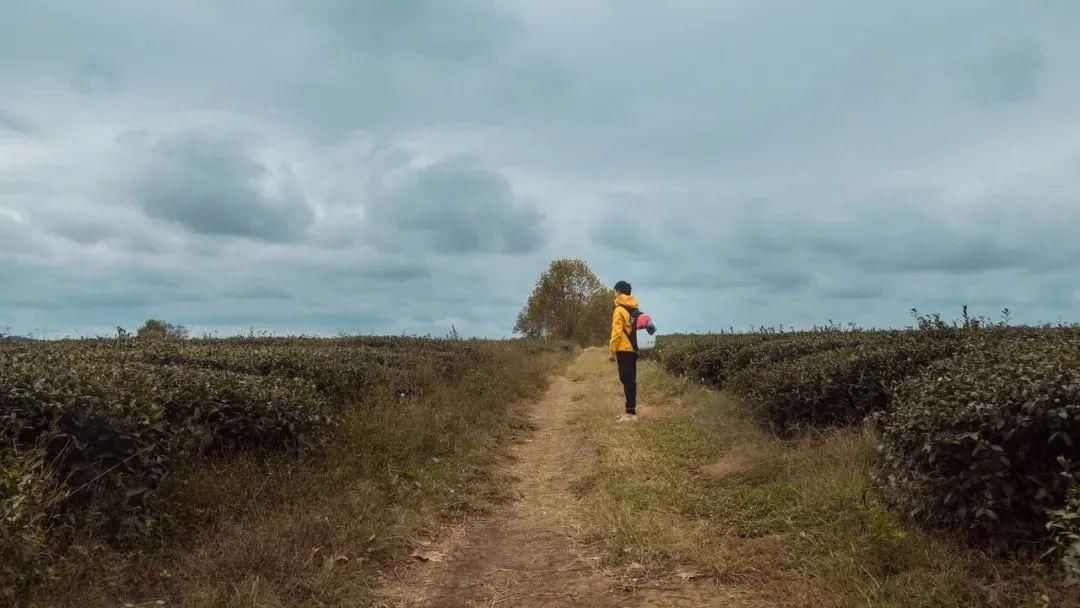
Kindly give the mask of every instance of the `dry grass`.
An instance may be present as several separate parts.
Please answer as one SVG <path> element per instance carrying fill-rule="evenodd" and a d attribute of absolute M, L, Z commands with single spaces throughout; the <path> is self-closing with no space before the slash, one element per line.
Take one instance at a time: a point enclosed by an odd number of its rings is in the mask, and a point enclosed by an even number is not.
<path fill-rule="evenodd" d="M 473 370 L 460 384 L 446 385 L 431 381 L 420 398 L 371 403 L 356 409 L 322 456 L 302 462 L 270 462 L 248 457 L 188 473 L 180 498 L 189 515 L 184 534 L 167 551 L 153 555 L 118 555 L 97 547 L 61 563 L 56 583 L 39 593 L 38 606 L 116 607 L 127 601 L 137 605 L 163 600 L 169 605 L 208 608 L 366 605 L 381 569 L 408 555 L 417 542 L 429 536 L 439 523 L 483 510 L 505 496 L 509 481 L 496 474 L 494 464 L 505 455 L 508 444 L 526 428 L 522 402 L 541 393 L 550 372 L 566 358 L 551 354 L 531 359 L 502 344 L 505 350 L 494 365 Z"/>
<path fill-rule="evenodd" d="M 642 425 L 611 425 L 611 417 L 620 407 L 614 379 L 581 420 L 599 451 L 595 466 L 576 488 L 590 501 L 592 540 L 605 548 L 609 565 L 633 565 L 660 579 L 680 572 L 706 576 L 719 585 L 753 589 L 772 606 L 1080 606 L 1079 596 L 1041 576 L 1037 566 L 992 560 L 956 544 L 952 539 L 926 533 L 903 522 L 878 503 L 868 483 L 875 456 L 874 437 L 867 431 L 834 431 L 786 443 L 766 435 L 752 422 L 739 400 L 674 380 L 651 364 L 642 364 L 641 376 Z M 599 374 L 603 360 L 593 356 L 572 373 Z"/>

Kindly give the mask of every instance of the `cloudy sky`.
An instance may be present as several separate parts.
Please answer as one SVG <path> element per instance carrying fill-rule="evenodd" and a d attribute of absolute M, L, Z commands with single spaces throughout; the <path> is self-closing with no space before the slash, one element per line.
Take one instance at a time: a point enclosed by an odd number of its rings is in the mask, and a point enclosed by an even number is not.
<path fill-rule="evenodd" d="M 607 0 L 5 0 L 0 3 L 0 327 L 49 335 L 102 333 L 155 316 L 210 331 L 445 333 L 452 324 L 467 335 L 506 336 L 537 275 L 556 257 L 584 257 L 606 284 L 627 278 L 666 331 L 835 321 L 902 326 L 911 307 L 957 316 L 961 303 L 989 316 L 1008 306 L 1019 321 L 1080 321 L 1080 4 L 1072 0 L 919 2 L 846 0 Z"/>

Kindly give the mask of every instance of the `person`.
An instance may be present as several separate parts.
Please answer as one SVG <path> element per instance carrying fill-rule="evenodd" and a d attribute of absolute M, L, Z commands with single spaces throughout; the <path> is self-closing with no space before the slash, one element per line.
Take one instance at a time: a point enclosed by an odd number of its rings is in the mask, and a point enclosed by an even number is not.
<path fill-rule="evenodd" d="M 609 359 L 617 362 L 619 378 L 623 386 L 625 401 L 625 412 L 617 421 L 622 422 L 637 422 L 636 407 L 638 353 L 630 337 L 632 332 L 631 323 L 631 311 L 638 308 L 637 298 L 632 295 L 632 287 L 628 282 L 620 280 L 614 286 L 616 294 L 609 348 Z"/>

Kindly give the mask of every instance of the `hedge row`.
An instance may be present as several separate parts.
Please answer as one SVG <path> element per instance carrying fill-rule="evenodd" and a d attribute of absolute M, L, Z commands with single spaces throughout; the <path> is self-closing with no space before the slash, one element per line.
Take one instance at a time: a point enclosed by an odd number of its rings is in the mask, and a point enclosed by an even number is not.
<path fill-rule="evenodd" d="M 760 419 L 781 434 L 789 434 L 804 426 L 828 426 L 849 424 L 886 405 L 890 385 L 936 360 L 954 354 L 959 344 L 959 331 L 827 331 L 784 334 L 761 334 L 682 337 L 662 344 L 657 356 L 668 371 L 719 388 L 727 389 L 746 398 Z"/>
<path fill-rule="evenodd" d="M 1080 471 L 1080 341 L 1074 332 L 1050 330 L 1037 335 L 999 332 L 981 335 L 970 341 L 961 356 L 935 364 L 894 391 L 894 410 L 881 417 L 882 449 L 877 483 L 882 495 L 899 510 L 933 526 L 960 530 L 971 542 L 1003 552 L 1030 554 L 1046 549 L 1056 533 L 1046 527 L 1055 511 L 1058 541 L 1078 532 L 1074 515 L 1067 514 L 1069 492 L 1075 492 Z M 1071 548 L 1058 551 L 1077 559 L 1076 537 Z"/>
<path fill-rule="evenodd" d="M 220 370 L 258 376 L 302 379 L 311 383 L 321 395 L 335 399 L 362 399 L 368 390 L 386 380 L 386 373 L 390 368 L 403 366 L 408 360 L 404 354 L 371 348 L 316 348 L 301 346 L 261 346 L 257 345 L 237 347 L 218 345 L 188 346 L 162 345 L 145 351 L 142 356 L 150 363 L 196 369 Z"/>
<path fill-rule="evenodd" d="M 53 529 L 96 530 L 100 536 L 122 544 L 154 535 L 166 523 L 168 508 L 162 491 L 165 480 L 185 461 L 252 450 L 297 455 L 319 446 L 333 426 L 341 406 L 385 394 L 410 395 L 424 378 L 437 377 L 452 382 L 492 353 L 473 341 L 386 340 L 386 348 L 353 345 L 345 340 L 317 342 L 300 340 L 234 341 L 150 344 L 79 341 L 0 346 L 0 466 L 13 469 L 29 455 L 39 457 L 55 491 L 48 504 Z"/>
<path fill-rule="evenodd" d="M 1073 327 L 1007 327 L 970 324 L 949 327 L 933 318 L 918 330 L 890 332 L 739 336 L 679 338 L 661 346 L 660 359 L 668 369 L 743 395 L 762 421 L 784 436 L 808 427 L 852 425 L 872 416 L 881 430 L 881 459 L 875 482 L 886 502 L 926 525 L 960 531 L 971 543 L 1009 554 L 1034 555 L 1046 551 L 1080 580 L 1080 329 Z"/>
<path fill-rule="evenodd" d="M 726 380 L 730 364 L 735 354 L 744 349 L 775 340 L 782 339 L 770 334 L 730 334 L 713 336 L 690 336 L 662 339 L 652 356 L 658 359 L 667 370 L 675 375 L 718 387 L 722 387 Z"/>
<path fill-rule="evenodd" d="M 110 360 L 107 349 L 69 344 L 24 347 L 0 352 L 0 454 L 41 452 L 58 493 L 51 514 L 72 528 L 100 528 L 106 537 L 122 542 L 145 536 L 160 528 L 163 506 L 158 489 L 174 468 L 185 458 L 223 454 L 253 449 L 298 453 L 315 446 L 333 420 L 329 404 L 318 395 L 312 383 L 300 379 L 242 374 L 229 371 L 147 364 L 131 358 L 131 349 L 117 349 Z"/>
<path fill-rule="evenodd" d="M 765 365 L 749 366 L 732 378 L 727 388 L 747 399 L 757 417 L 781 435 L 789 435 L 805 427 L 845 426 L 859 422 L 871 413 L 886 410 L 890 402 L 890 387 L 935 361 L 953 355 L 959 347 L 959 341 L 953 337 L 933 337 L 915 332 L 897 332 L 890 334 L 867 336 L 857 345 L 822 350 Z"/>

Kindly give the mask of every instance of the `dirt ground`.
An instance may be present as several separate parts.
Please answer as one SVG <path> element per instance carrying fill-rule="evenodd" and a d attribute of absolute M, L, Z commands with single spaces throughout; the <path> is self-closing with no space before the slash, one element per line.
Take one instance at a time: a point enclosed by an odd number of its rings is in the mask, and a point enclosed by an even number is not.
<path fill-rule="evenodd" d="M 573 483 L 588 471 L 594 451 L 574 422 L 584 405 L 599 399 L 611 401 L 610 416 L 613 425 L 618 413 L 618 387 L 613 371 L 594 364 L 576 367 L 574 377 L 555 376 L 545 397 L 533 406 L 530 416 L 537 429 L 529 438 L 516 446 L 510 472 L 516 479 L 516 500 L 489 517 L 447 529 L 440 539 L 418 548 L 413 564 L 388 574 L 380 606 L 398 608 L 464 608 L 506 606 L 531 608 L 550 607 L 707 607 L 759 605 L 750 597 L 740 597 L 737 591 L 686 582 L 635 581 L 632 571 L 605 569 L 581 539 L 581 510 L 585 507 L 571 489 Z M 581 356 L 588 360 L 604 357 L 599 351 L 587 351 Z M 643 408 L 641 424 L 649 424 L 649 410 Z"/>

